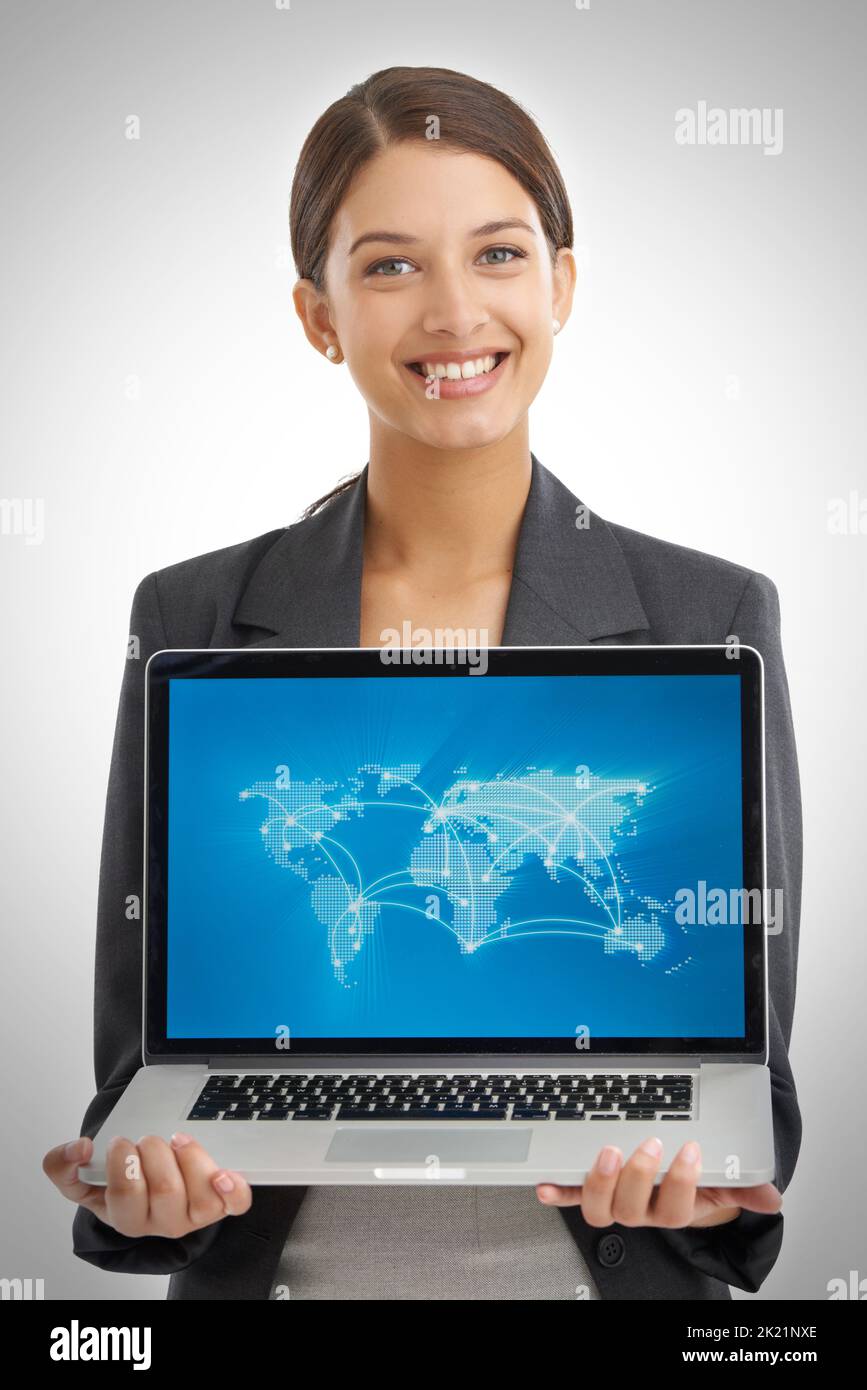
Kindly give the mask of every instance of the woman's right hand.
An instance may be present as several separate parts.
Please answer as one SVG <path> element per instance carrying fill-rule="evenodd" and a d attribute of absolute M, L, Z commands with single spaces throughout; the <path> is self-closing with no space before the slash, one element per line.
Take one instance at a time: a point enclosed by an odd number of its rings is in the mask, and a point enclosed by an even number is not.
<path fill-rule="evenodd" d="M 239 1216 L 249 1209 L 253 1196 L 248 1182 L 238 1173 L 219 1168 L 203 1147 L 188 1134 L 173 1134 L 171 1143 L 150 1134 L 135 1144 L 123 1137 L 115 1137 L 107 1147 L 107 1186 L 94 1186 L 81 1181 L 76 1170 L 88 1162 L 94 1149 L 92 1139 L 85 1137 L 50 1150 L 43 1160 L 43 1170 L 66 1198 L 84 1207 L 121 1234 L 133 1238 L 147 1236 L 179 1238 L 210 1225 L 228 1215 Z"/>

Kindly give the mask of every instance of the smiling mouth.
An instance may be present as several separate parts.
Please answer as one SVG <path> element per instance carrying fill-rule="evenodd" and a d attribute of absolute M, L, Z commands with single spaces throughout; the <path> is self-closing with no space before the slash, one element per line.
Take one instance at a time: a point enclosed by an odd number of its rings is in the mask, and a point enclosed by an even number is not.
<path fill-rule="evenodd" d="M 436 363 L 412 362 L 405 364 L 415 373 L 425 379 L 435 377 L 441 380 L 470 380 L 487 375 L 494 371 L 510 353 L 504 351 L 496 353 L 491 357 L 485 357 L 461 363 Z M 481 363 L 482 369 L 478 370 Z"/>

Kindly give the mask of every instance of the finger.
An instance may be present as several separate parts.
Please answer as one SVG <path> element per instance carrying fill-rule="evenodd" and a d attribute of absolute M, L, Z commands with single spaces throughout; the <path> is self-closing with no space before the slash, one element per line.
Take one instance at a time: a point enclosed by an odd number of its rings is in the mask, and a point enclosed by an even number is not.
<path fill-rule="evenodd" d="M 67 1199 L 75 1203 L 86 1206 L 98 1215 L 105 1210 L 104 1189 L 84 1182 L 78 1177 L 78 1169 L 90 1160 L 93 1150 L 93 1140 L 84 1136 L 64 1145 L 56 1146 L 45 1155 L 42 1166 L 45 1173 Z"/>
<path fill-rule="evenodd" d="M 148 1214 L 148 1193 L 142 1170 L 141 1158 L 136 1145 L 125 1137 L 115 1136 L 108 1145 L 106 1159 L 107 1185 L 105 1191 L 106 1212 L 109 1224 L 122 1234 L 133 1237 L 147 1234 Z"/>
<path fill-rule="evenodd" d="M 688 1226 L 695 1216 L 697 1185 L 701 1170 L 701 1157 L 700 1146 L 693 1140 L 680 1148 L 656 1193 L 653 1205 L 653 1224 L 661 1228 L 678 1229 Z"/>
<path fill-rule="evenodd" d="M 776 1214 L 782 1208 L 782 1196 L 773 1184 L 766 1183 L 748 1187 L 699 1188 L 697 1202 L 706 1200 L 711 1211 L 720 1208 L 739 1206 L 743 1209 L 762 1214 Z"/>
<path fill-rule="evenodd" d="M 566 1187 L 549 1184 L 541 1184 L 536 1187 L 537 1198 L 545 1205 L 562 1206 L 570 1206 L 581 1205 L 583 1187 Z"/>
<path fill-rule="evenodd" d="M 622 1168 L 615 1190 L 612 1205 L 613 1221 L 626 1226 L 651 1226 L 656 1224 L 655 1214 L 652 1208 L 655 1180 L 661 1162 L 663 1147 L 658 1137 L 652 1137 L 643 1142 Z"/>
<path fill-rule="evenodd" d="M 252 1202 L 252 1192 L 250 1186 L 240 1173 L 234 1170 L 221 1169 L 213 1181 L 214 1188 L 220 1193 L 225 1204 L 227 1215 L 239 1215 L 248 1210 Z"/>
<path fill-rule="evenodd" d="M 584 1183 L 581 1205 L 585 1221 L 591 1226 L 600 1227 L 611 1225 L 614 1220 L 612 1204 L 624 1156 L 619 1148 L 609 1145 L 600 1152 Z"/>
<path fill-rule="evenodd" d="M 147 1220 L 149 1233 L 176 1238 L 188 1233 L 192 1224 L 189 1217 L 187 1186 L 172 1146 L 160 1136 L 150 1134 L 142 1137 L 138 1143 L 148 1200 Z"/>
<path fill-rule="evenodd" d="M 730 1198 L 734 1196 L 734 1202 L 747 1210 L 764 1214 L 776 1214 L 782 1208 L 783 1202 L 782 1195 L 773 1183 L 766 1183 L 748 1187 L 736 1189 L 734 1193 L 729 1188 Z"/>
<path fill-rule="evenodd" d="M 200 1227 L 208 1225 L 226 1215 L 239 1215 L 248 1210 L 252 1202 L 252 1191 L 246 1180 L 233 1170 L 221 1169 L 203 1147 L 188 1134 L 178 1133 L 172 1136 L 172 1144 L 177 1162 L 186 1183 L 189 1218 L 193 1226 Z"/>

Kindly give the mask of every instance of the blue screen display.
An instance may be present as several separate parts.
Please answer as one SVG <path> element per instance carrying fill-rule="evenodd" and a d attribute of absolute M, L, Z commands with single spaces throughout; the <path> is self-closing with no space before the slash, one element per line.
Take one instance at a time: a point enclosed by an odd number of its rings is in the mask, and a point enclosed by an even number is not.
<path fill-rule="evenodd" d="M 744 1034 L 743 935 L 737 914 L 707 913 L 703 904 L 719 889 L 733 898 L 743 886 L 740 685 L 738 676 L 485 676 L 170 679 L 167 1037 L 272 1039 L 387 1038 L 737 1038 Z"/>

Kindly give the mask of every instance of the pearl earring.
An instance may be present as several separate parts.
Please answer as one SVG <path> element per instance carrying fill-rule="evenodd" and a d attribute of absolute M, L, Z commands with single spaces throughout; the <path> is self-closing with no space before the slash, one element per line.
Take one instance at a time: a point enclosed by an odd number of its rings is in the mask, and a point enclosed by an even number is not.
<path fill-rule="evenodd" d="M 333 362 L 339 355 L 340 351 L 338 347 L 330 344 L 326 351 L 326 356 Z"/>
<path fill-rule="evenodd" d="M 554 317 L 553 322 L 553 331 L 555 335 L 560 331 L 561 327 L 560 321 Z"/>

